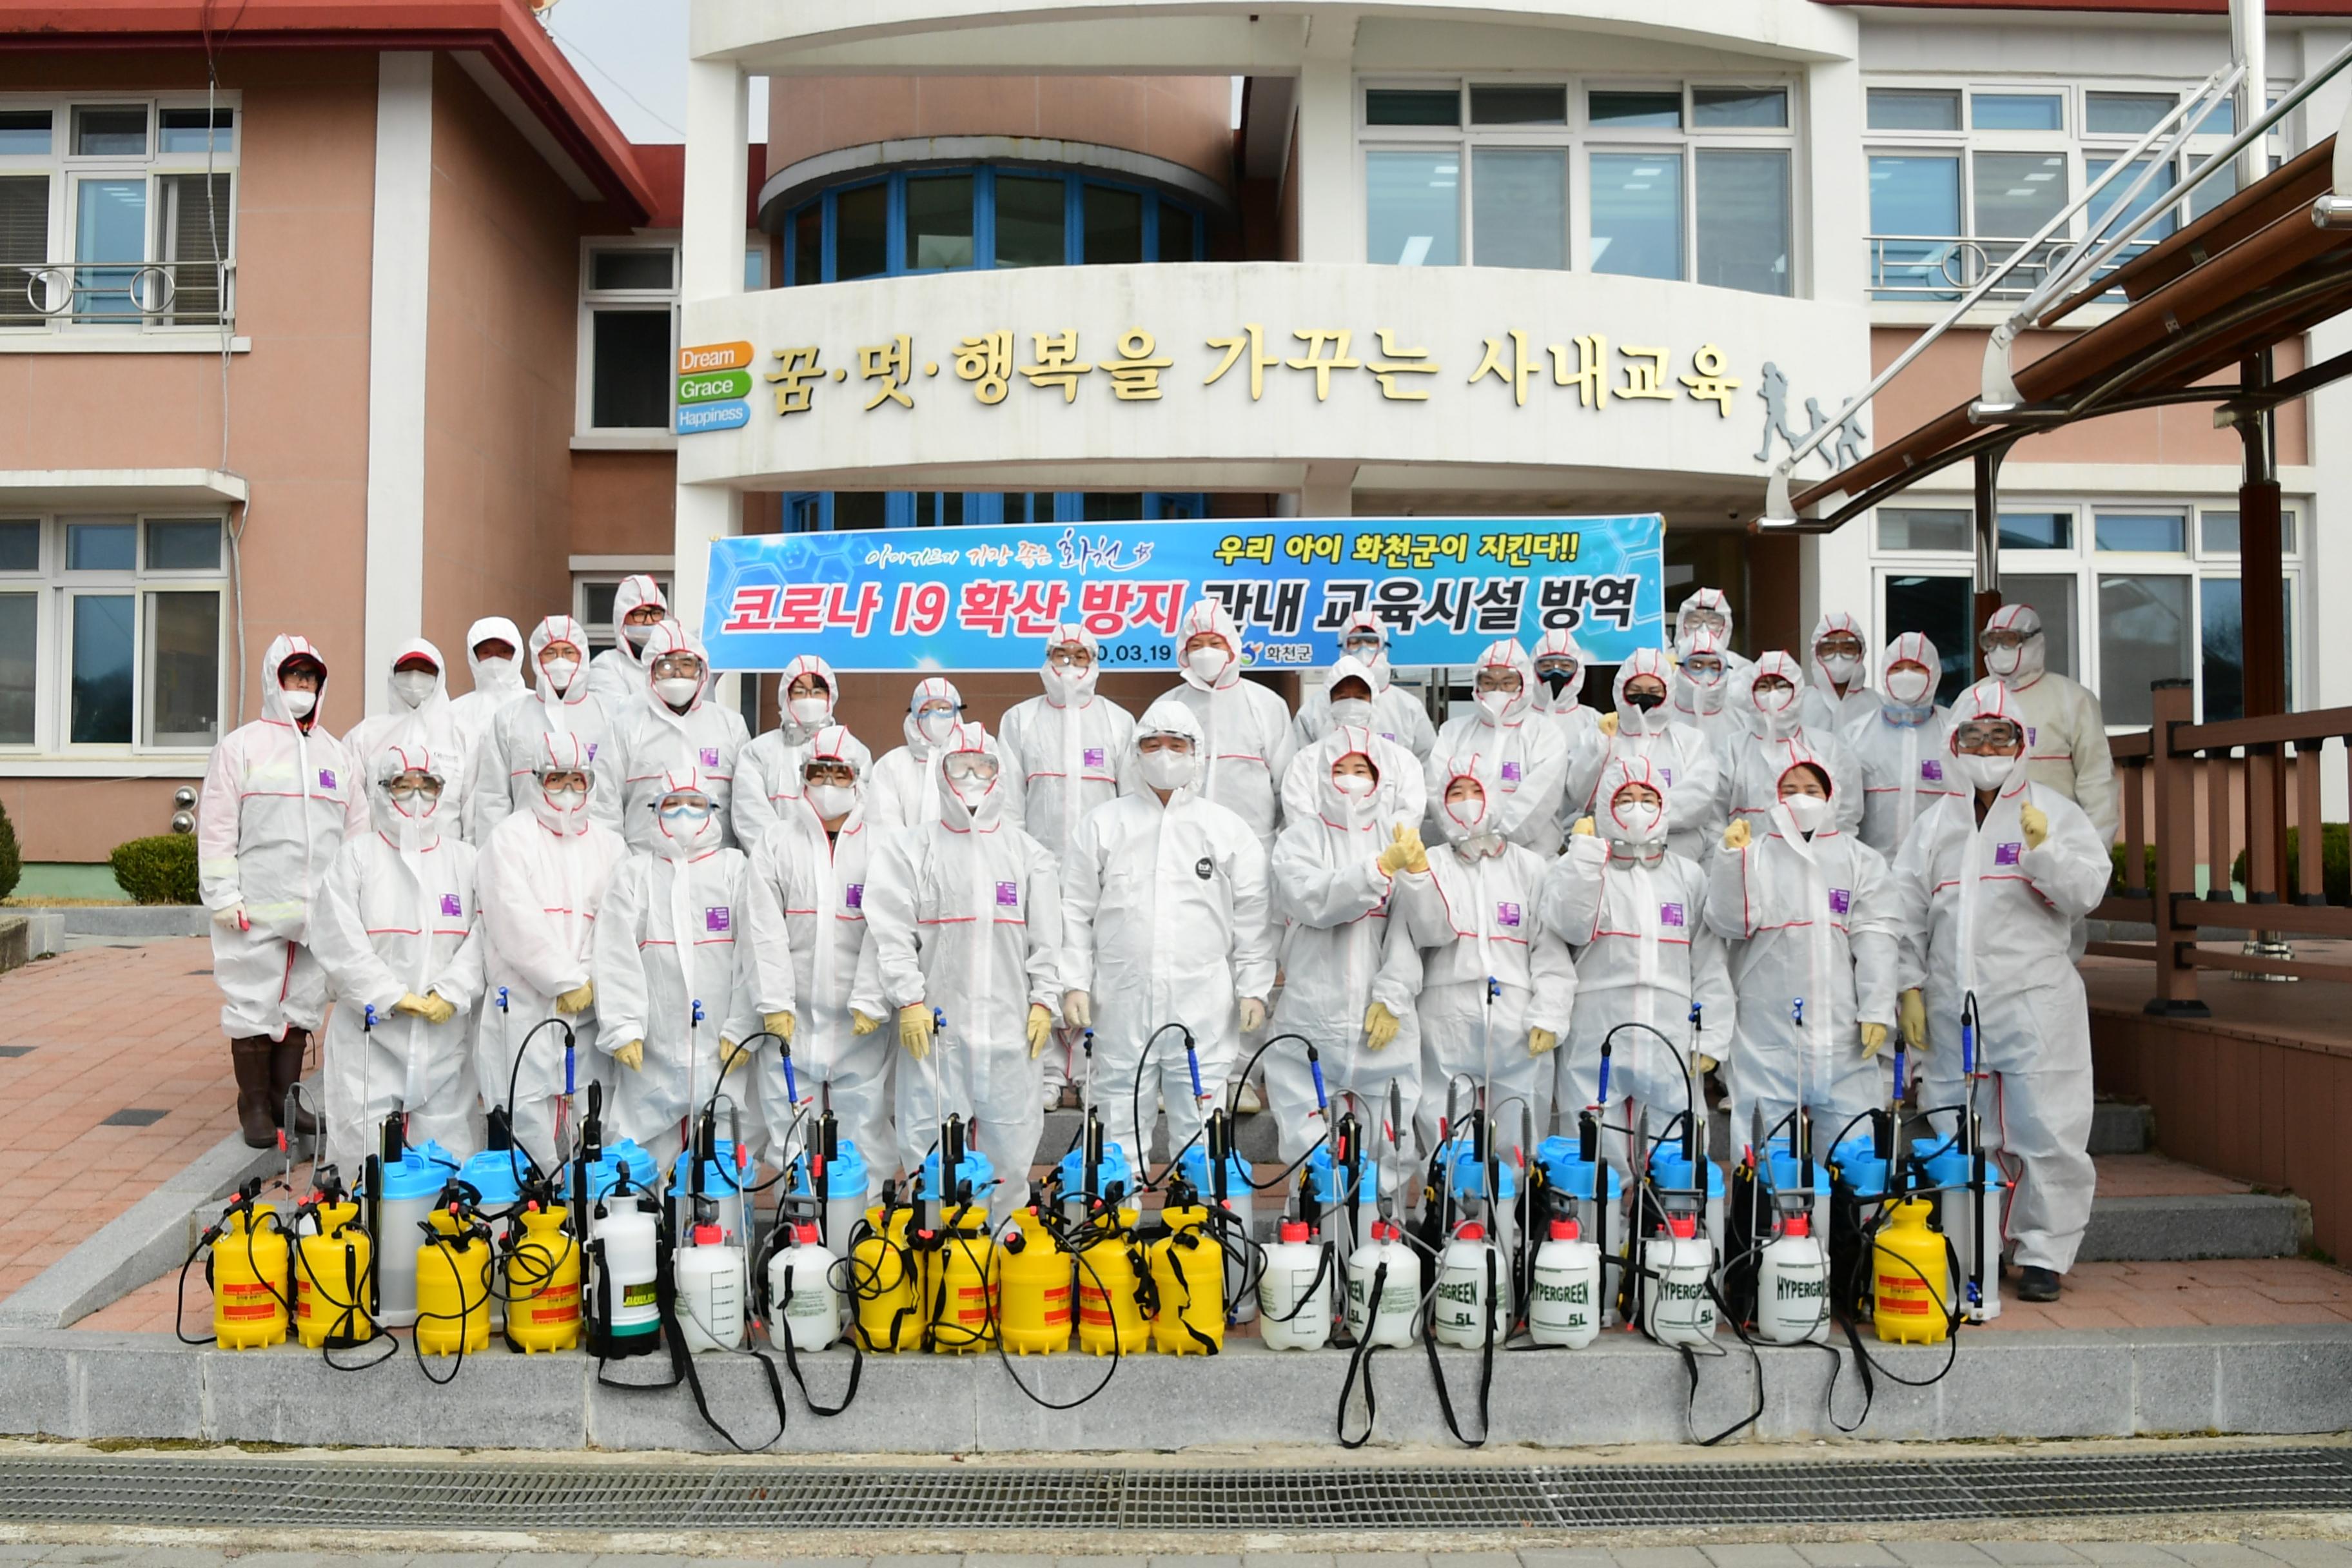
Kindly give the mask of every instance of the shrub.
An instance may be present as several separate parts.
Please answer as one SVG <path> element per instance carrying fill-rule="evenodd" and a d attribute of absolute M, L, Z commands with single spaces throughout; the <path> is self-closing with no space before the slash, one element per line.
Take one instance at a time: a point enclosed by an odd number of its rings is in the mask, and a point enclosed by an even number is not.
<path fill-rule="evenodd" d="M 13 824 L 4 806 L 0 806 L 0 900 L 13 895 L 21 878 L 22 868 L 21 854 Z"/>
<path fill-rule="evenodd" d="M 199 902 L 196 847 L 193 835 L 170 834 L 132 839 L 116 847 L 109 858 L 117 882 L 137 903 L 148 905 L 188 905 Z"/>
<path fill-rule="evenodd" d="M 2128 890 L 2126 876 L 2126 847 L 2121 842 L 2109 846 L 2113 869 L 2108 892 L 2114 896 L 2121 896 Z M 2144 846 L 2146 873 L 2143 882 L 2143 890 L 2153 890 L 2157 886 L 2157 858 L 2154 845 Z"/>
<path fill-rule="evenodd" d="M 2337 905 L 2352 904 L 2352 823 L 2323 823 L 2322 858 L 2323 891 L 2327 903 Z M 2286 832 L 2286 898 L 2293 899 L 2300 895 L 2299 828 L 2290 826 Z M 2242 888 L 2248 870 L 2247 855 L 2242 850 L 2231 864 L 2231 879 Z"/>

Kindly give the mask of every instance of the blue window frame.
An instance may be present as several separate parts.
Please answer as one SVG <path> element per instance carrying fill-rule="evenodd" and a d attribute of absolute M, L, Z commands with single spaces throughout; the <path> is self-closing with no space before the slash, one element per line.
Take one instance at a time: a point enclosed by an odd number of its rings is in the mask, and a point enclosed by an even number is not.
<path fill-rule="evenodd" d="M 976 165 L 898 172 L 831 187 L 784 215 L 783 286 L 1009 266 L 1204 260 L 1207 226 L 1202 211 L 1150 187 L 1074 173 L 1016 166 Z M 1053 260 L 1055 216 L 1050 192 L 1040 204 L 1040 184 L 1060 185 L 1058 261 Z M 1000 226 L 999 177 L 1019 188 L 1009 190 Z"/>
<path fill-rule="evenodd" d="M 1079 521 L 1204 520 L 1207 515 L 1207 495 L 1196 492 L 793 492 L 783 499 L 786 531 L 828 531 L 876 527 L 893 528 Z"/>

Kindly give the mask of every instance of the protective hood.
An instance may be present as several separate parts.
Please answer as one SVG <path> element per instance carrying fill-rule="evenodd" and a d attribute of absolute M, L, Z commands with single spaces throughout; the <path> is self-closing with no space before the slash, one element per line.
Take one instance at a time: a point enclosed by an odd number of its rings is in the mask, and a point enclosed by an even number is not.
<path fill-rule="evenodd" d="M 839 687 L 835 672 L 827 661 L 815 656 L 803 655 L 795 658 L 788 663 L 780 678 L 778 698 L 782 714 L 781 726 L 792 739 L 802 740 L 832 724 L 837 708 Z M 808 725 L 802 722 L 792 711 L 793 698 L 791 692 L 793 682 L 803 675 L 814 677 L 824 687 L 824 718 L 818 725 Z"/>
<path fill-rule="evenodd" d="M 1202 599 L 1193 604 L 1183 616 L 1175 642 L 1181 679 L 1203 691 L 1230 689 L 1240 682 L 1242 668 L 1242 639 L 1237 626 L 1229 614 L 1213 599 Z M 1204 632 L 1213 632 L 1224 641 L 1231 655 L 1213 679 L 1203 678 L 1192 666 L 1183 651 L 1193 637 Z"/>
<path fill-rule="evenodd" d="M 1645 756 L 1622 755 L 1612 758 L 1601 774 L 1595 796 L 1598 828 L 1614 849 L 1643 858 L 1662 849 L 1667 837 L 1666 807 L 1672 793 L 1662 773 Z M 1619 798 L 1630 784 L 1643 784 L 1657 792 L 1661 801 L 1651 820 L 1642 816 L 1643 809 Z"/>
<path fill-rule="evenodd" d="M 1433 803 L 1454 847 L 1464 860 L 1500 854 L 1506 840 L 1491 827 L 1501 789 L 1496 762 L 1486 752 L 1444 758 L 1436 771 L 1442 780 Z M 1477 784 L 1481 793 L 1475 800 L 1457 802 L 1446 798 L 1456 781 L 1467 778 Z"/>
<path fill-rule="evenodd" d="M 523 637 L 515 623 L 503 616 L 479 618 L 467 628 L 466 647 L 473 691 L 495 694 L 513 694 L 524 690 L 529 681 L 522 667 L 525 647 Z M 514 657 L 502 660 L 483 661 L 474 651 L 480 643 L 493 639 L 504 641 L 516 650 Z"/>
<path fill-rule="evenodd" d="M 1710 628 L 1693 633 L 1680 647 L 1681 662 L 1671 683 L 1675 709 L 1686 717 L 1713 716 L 1723 712 L 1733 680 L 1733 670 L 1721 637 Z M 1723 659 L 1723 670 L 1711 684 L 1698 681 L 1685 668 L 1693 658 L 1702 654 L 1710 654 Z"/>
<path fill-rule="evenodd" d="M 2022 706 L 2005 680 L 1989 679 L 1978 681 L 1964 691 L 1952 706 L 1946 744 L 1960 779 L 1974 788 L 1996 789 L 2004 795 L 2022 787 L 2027 781 L 2026 747 L 1999 771 L 1986 770 L 1983 776 L 1976 776 L 1978 770 L 1965 763 L 1959 745 L 1962 727 L 1971 721 L 1996 718 L 2007 720 L 2016 725 L 2021 738 L 2029 733 L 2029 722 Z"/>
<path fill-rule="evenodd" d="M 436 644 L 419 637 L 402 645 L 394 654 L 386 678 L 387 713 L 395 719 L 404 719 L 412 715 L 420 721 L 428 721 L 436 713 L 446 709 L 449 700 L 446 691 L 446 666 Z M 414 710 L 399 692 L 399 666 L 403 661 L 419 658 L 429 660 L 436 667 L 432 690 Z"/>
<path fill-rule="evenodd" d="M 657 855 L 673 861 L 686 861 L 699 858 L 723 845 L 723 827 L 712 796 L 698 769 L 666 770 L 661 788 L 651 795 L 648 806 L 655 814 L 655 846 Z M 674 822 L 661 813 L 661 802 L 669 795 L 688 791 L 701 795 L 712 807 L 698 823 Z"/>
<path fill-rule="evenodd" d="M 652 628 L 641 663 L 642 689 L 646 700 L 661 713 L 682 717 L 698 710 L 709 696 L 714 678 L 702 643 L 677 623 L 667 620 Z M 690 653 L 702 662 L 702 675 L 696 691 L 682 712 L 668 706 L 654 689 L 654 668 L 660 658 L 675 653 Z"/>
<path fill-rule="evenodd" d="M 2013 630 L 2025 639 L 2016 652 L 2014 667 L 2005 671 L 1997 668 L 1990 651 L 1986 662 L 1987 670 L 2012 690 L 2022 690 L 2038 681 L 2046 669 L 2047 647 L 2041 617 L 2032 605 L 2017 604 L 2004 605 L 1989 618 L 1984 628 L 1986 633 L 2001 629 Z"/>
<path fill-rule="evenodd" d="M 261 709 L 264 719 L 276 723 L 292 725 L 296 722 L 286 702 L 279 679 L 282 665 L 299 656 L 316 661 L 321 671 L 319 691 L 310 717 L 312 730 L 318 732 L 326 692 L 326 661 L 308 638 L 293 635 L 279 635 L 268 645 L 262 661 Z"/>
<path fill-rule="evenodd" d="M 596 781 L 588 754 L 588 744 L 573 733 L 549 731 L 540 736 L 539 753 L 534 759 L 530 807 L 536 820 L 550 832 L 565 838 L 585 834 L 591 823 L 586 795 L 576 807 L 562 811 L 549 799 L 540 776 L 557 772 L 579 772 L 589 778 L 589 793 L 593 794 Z"/>
<path fill-rule="evenodd" d="M 634 574 L 624 579 L 615 589 L 613 611 L 613 629 L 616 646 L 627 657 L 636 658 L 636 649 L 627 637 L 625 619 L 630 612 L 648 605 L 660 608 L 667 619 L 668 608 L 666 597 L 653 578 L 644 574 Z"/>
<path fill-rule="evenodd" d="M 423 744 L 395 743 L 383 747 L 370 762 L 369 806 L 373 826 L 390 844 L 406 853 L 432 849 L 440 839 L 439 799 L 427 804 L 420 798 L 410 802 L 405 809 L 393 801 L 387 786 L 392 779 L 414 768 L 443 777 L 446 796 L 449 784 L 443 767 Z"/>
<path fill-rule="evenodd" d="M 1324 689 L 1327 702 L 1337 701 L 1329 695 L 1343 680 L 1351 678 L 1362 682 L 1370 695 L 1365 700 L 1368 708 L 1376 700 L 1385 683 L 1372 668 L 1356 657 L 1343 655 L 1333 661 L 1328 673 Z"/>
<path fill-rule="evenodd" d="M 936 765 L 941 769 L 939 784 L 940 822 L 954 832 L 993 832 L 1001 822 L 1007 787 L 1005 771 L 1002 766 L 977 799 L 968 800 L 945 775 L 945 763 L 959 752 L 995 755 L 984 727 L 977 723 L 960 723 L 953 727 L 940 747 Z"/>
<path fill-rule="evenodd" d="M 1379 763 L 1370 730 L 1362 726 L 1339 726 L 1331 731 L 1330 763 L 1316 781 L 1318 808 L 1324 820 L 1331 826 L 1353 829 L 1369 826 L 1375 818 L 1381 780 Z M 1351 795 L 1340 789 L 1336 781 L 1337 763 L 1348 756 L 1360 753 L 1371 766 L 1374 787 L 1362 795 Z"/>
<path fill-rule="evenodd" d="M 1840 696 L 1837 678 L 1826 668 L 1818 650 L 1822 639 L 1835 633 L 1850 633 L 1864 647 L 1859 664 L 1844 678 L 1846 695 L 1868 688 L 1869 682 L 1865 631 L 1856 617 L 1844 611 L 1829 611 L 1818 619 L 1808 643 L 1808 667 L 1814 687 L 1833 700 Z"/>
<path fill-rule="evenodd" d="M 1742 679 L 1742 697 L 1754 717 L 1756 731 L 1767 739 L 1784 740 L 1796 734 L 1801 727 L 1805 675 L 1795 658 L 1785 651 L 1775 650 L 1759 657 Z M 1779 676 L 1791 683 L 1785 696 L 1758 694 L 1755 682 L 1767 676 Z"/>
<path fill-rule="evenodd" d="M 1515 639 L 1506 639 L 1491 644 L 1481 655 L 1475 670 L 1483 670 L 1492 668 L 1507 668 L 1517 671 L 1520 678 L 1520 690 L 1497 710 L 1482 702 L 1476 706 L 1481 718 L 1490 726 L 1516 724 L 1524 720 L 1533 708 L 1536 681 L 1533 661 L 1524 647 Z"/>
<path fill-rule="evenodd" d="M 1941 669 L 1939 650 L 1923 633 L 1903 633 L 1885 647 L 1883 663 L 1881 715 L 1883 721 L 1896 725 L 1916 725 L 1924 721 L 1932 714 Z M 1925 693 L 1916 703 L 1898 702 L 1888 677 L 1894 674 L 1896 665 L 1908 662 L 1923 665 L 1927 674 Z"/>
<path fill-rule="evenodd" d="M 808 749 L 799 761 L 803 773 L 798 781 L 802 801 L 821 823 L 830 815 L 809 795 L 812 788 L 805 781 L 805 768 L 815 763 L 835 763 L 849 768 L 854 779 L 849 787 L 852 804 L 844 820 L 845 828 L 860 821 L 872 760 L 869 749 L 843 726 L 828 724 L 816 731 L 808 743 Z"/>
<path fill-rule="evenodd" d="M 1388 631 L 1378 616 L 1370 612 L 1360 611 L 1349 617 L 1338 639 L 1343 650 L 1349 637 L 1369 632 L 1381 637 L 1380 652 L 1369 661 L 1357 656 L 1357 662 L 1371 672 L 1373 694 L 1375 698 L 1387 689 L 1391 680 L 1392 671 L 1388 654 Z"/>
<path fill-rule="evenodd" d="M 1654 648 L 1638 648 L 1620 665 L 1612 684 L 1612 703 L 1619 719 L 1621 733 L 1639 735 L 1663 732 L 1672 717 L 1668 702 L 1675 679 L 1675 669 L 1664 651 Z M 1646 712 L 1629 702 L 1626 693 L 1630 681 L 1643 676 L 1657 677 L 1668 689 L 1659 706 Z"/>
<path fill-rule="evenodd" d="M 916 716 L 926 702 L 943 698 L 954 707 L 960 723 L 963 701 L 956 687 L 943 677 L 930 677 L 919 681 L 909 698 L 907 713 L 902 721 L 902 734 L 908 748 L 917 758 L 928 760 L 939 752 L 939 747 L 920 731 Z"/>
<path fill-rule="evenodd" d="M 1690 623 L 1695 611 L 1712 610 L 1720 615 L 1723 622 L 1719 634 L 1724 647 L 1730 647 L 1735 623 L 1727 597 L 1719 588 L 1701 587 L 1686 597 L 1677 608 L 1675 637 L 1677 650 L 1685 648 L 1693 629 Z"/>
<path fill-rule="evenodd" d="M 1556 698 L 1539 677 L 1537 683 L 1533 706 L 1537 712 L 1550 714 L 1570 712 L 1581 706 L 1580 698 L 1588 658 L 1570 632 L 1561 629 L 1549 632 L 1537 643 L 1530 656 L 1531 663 L 1538 663 L 1546 658 L 1564 656 L 1574 660 L 1574 671 Z"/>
<path fill-rule="evenodd" d="M 1054 626 L 1047 637 L 1047 653 L 1054 647 L 1074 643 L 1085 647 L 1094 659 L 1082 675 L 1073 676 L 1055 668 L 1048 658 L 1041 659 L 1040 668 L 1045 700 L 1052 707 L 1064 708 L 1074 702 L 1083 708 L 1092 701 L 1100 671 L 1100 647 L 1098 639 L 1080 624 L 1064 623 Z"/>
<path fill-rule="evenodd" d="M 564 642 L 580 650 L 581 668 L 574 671 L 568 688 L 560 694 L 555 691 L 551 681 L 542 678 L 536 682 L 536 696 L 542 704 L 576 709 L 589 699 L 591 683 L 588 675 L 588 639 L 583 626 L 572 616 L 560 615 L 544 617 L 531 632 L 528 647 L 528 658 L 531 669 L 539 670 L 541 657 L 551 643 Z"/>
<path fill-rule="evenodd" d="M 1805 834 L 1830 829 L 1833 825 L 1833 814 L 1824 811 L 1811 824 L 1796 819 L 1787 803 L 1780 798 L 1780 789 L 1790 774 L 1799 767 L 1810 767 L 1820 775 L 1825 794 L 1824 805 L 1834 798 L 1835 784 L 1828 763 L 1811 747 L 1799 741 L 1790 741 L 1774 748 L 1778 765 L 1773 786 L 1775 804 L 1770 816 L 1785 837 L 1797 838 Z"/>

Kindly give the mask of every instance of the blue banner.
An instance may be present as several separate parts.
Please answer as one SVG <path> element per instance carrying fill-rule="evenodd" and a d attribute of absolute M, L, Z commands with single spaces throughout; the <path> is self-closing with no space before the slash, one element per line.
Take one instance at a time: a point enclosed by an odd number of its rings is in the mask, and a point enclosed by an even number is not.
<path fill-rule="evenodd" d="M 816 654 L 842 671 L 1020 669 L 1038 662 L 1039 646 L 1055 623 L 1081 623 L 1099 639 L 1106 668 L 1172 668 L 1181 658 L 1176 634 L 1186 608 L 1205 595 L 1223 602 L 1243 631 L 1244 662 L 1257 668 L 1319 668 L 1338 657 L 1338 635 L 1355 613 L 1370 610 L 1389 627 L 1392 664 L 1413 667 L 1471 665 L 1490 642 L 1513 637 L 1530 647 L 1549 630 L 1571 630 L 1596 665 L 1663 643 L 1663 519 L 1650 515 L 1580 518 L 1287 520 L 1087 523 L 777 534 L 726 538 L 712 543 L 702 633 L 717 669 L 778 670 L 797 655 Z"/>

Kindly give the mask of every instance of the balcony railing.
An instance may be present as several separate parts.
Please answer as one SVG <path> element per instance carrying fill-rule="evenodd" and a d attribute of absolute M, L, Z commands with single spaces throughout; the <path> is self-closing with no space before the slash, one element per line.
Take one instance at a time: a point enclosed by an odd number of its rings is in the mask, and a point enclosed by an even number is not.
<path fill-rule="evenodd" d="M 1871 298 L 1880 301 L 1946 303 L 1958 300 L 2024 243 L 2016 238 L 1874 235 L 1868 237 Z M 2030 296 L 2062 266 L 2076 243 L 2069 239 L 2052 239 L 2028 247 L 2013 268 L 1982 296 L 1988 300 L 2016 301 Z M 2156 242 L 2151 240 L 2132 245 L 2099 268 L 2102 277 Z"/>
<path fill-rule="evenodd" d="M 0 329 L 54 329 L 66 327 L 215 328 L 233 325 L 235 317 L 235 261 L 195 261 L 134 263 L 0 263 Z"/>

